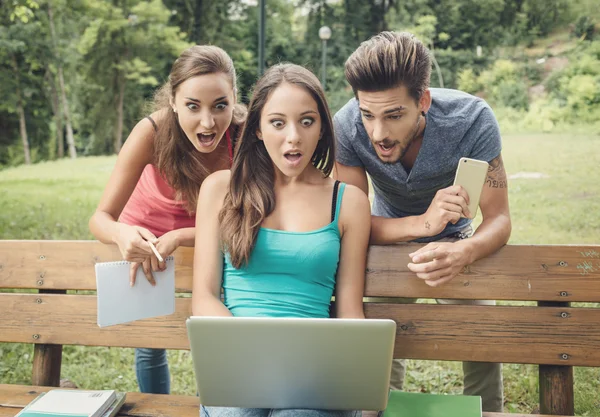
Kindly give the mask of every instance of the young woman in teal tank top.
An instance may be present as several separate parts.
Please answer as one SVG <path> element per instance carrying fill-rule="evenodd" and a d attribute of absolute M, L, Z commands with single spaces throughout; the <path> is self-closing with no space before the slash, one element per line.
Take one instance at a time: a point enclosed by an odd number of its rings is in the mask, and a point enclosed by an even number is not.
<path fill-rule="evenodd" d="M 237 146 L 232 171 L 220 171 L 208 177 L 201 187 L 196 220 L 197 229 L 194 264 L 193 315 L 271 317 L 300 317 L 317 318 L 328 317 L 331 297 L 336 296 L 336 316 L 342 318 L 364 318 L 362 302 L 370 226 L 370 206 L 366 195 L 356 187 L 337 183 L 329 177 L 334 163 L 334 141 L 331 117 L 318 79 L 309 71 L 297 65 L 286 64 L 271 67 L 257 83 L 250 105 L 248 118 Z M 201 416 L 213 417 L 264 416 L 332 416 L 348 417 L 361 415 L 359 411 L 284 410 L 201 407 Z M 225 298 L 221 302 L 221 288 Z"/>

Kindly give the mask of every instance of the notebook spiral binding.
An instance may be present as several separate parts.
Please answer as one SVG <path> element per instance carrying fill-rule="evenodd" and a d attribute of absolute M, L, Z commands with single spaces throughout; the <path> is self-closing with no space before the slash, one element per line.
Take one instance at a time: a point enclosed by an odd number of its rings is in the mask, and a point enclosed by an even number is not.
<path fill-rule="evenodd" d="M 104 265 L 129 265 L 133 263 L 134 262 L 128 261 L 122 260 L 122 261 L 102 262 L 98 262 L 96 263 L 101 263 Z M 174 259 L 174 255 L 173 257 L 172 255 L 167 257 L 163 260 L 166 262 L 173 261 Z"/>

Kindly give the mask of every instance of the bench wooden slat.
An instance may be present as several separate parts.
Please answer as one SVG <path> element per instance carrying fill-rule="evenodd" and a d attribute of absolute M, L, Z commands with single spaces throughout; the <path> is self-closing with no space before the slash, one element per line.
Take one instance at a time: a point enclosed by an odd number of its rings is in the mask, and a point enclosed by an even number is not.
<path fill-rule="evenodd" d="M 399 304 L 369 303 L 365 308 L 368 318 L 393 318 L 398 324 L 395 352 L 396 358 L 453 360 L 581 366 L 598 366 L 600 362 L 600 325 L 600 309 L 588 308 L 487 306 L 441 306 L 430 304 L 403 305 Z M 24 294 L 0 294 L 0 341 L 32 343 L 132 347 L 148 347 L 174 349 L 188 349 L 187 335 L 184 322 L 191 312 L 191 298 L 176 298 L 176 313 L 170 316 L 146 320 L 102 329 L 96 326 L 96 297 L 88 295 Z"/>
<path fill-rule="evenodd" d="M 598 366 L 600 362 L 600 350 L 596 349 L 600 342 L 600 309 L 591 308 L 529 307 L 501 306 L 475 306 L 443 305 L 443 314 L 436 304 L 417 304 L 409 305 L 369 303 L 365 305 L 365 312 L 368 318 L 392 318 L 398 323 L 394 357 L 412 359 L 426 359 L 537 364 L 580 366 Z"/>
<path fill-rule="evenodd" d="M 0 288 L 33 289 L 90 290 L 96 290 L 96 282 L 94 264 L 100 262 L 122 261 L 122 257 L 116 245 L 106 245 L 96 241 L 20 241 L 0 240 Z M 175 254 L 176 287 L 178 292 L 191 292 L 192 282 L 193 248 L 180 248 Z"/>
<path fill-rule="evenodd" d="M 145 417 L 159 417 L 166 416 L 189 417 L 198 417 L 199 413 L 199 398 L 194 396 L 170 395 L 157 395 L 134 393 L 127 393 L 126 400 L 118 415 L 120 417 L 130 416 Z M 0 416 L 7 415 L 12 417 L 38 395 L 51 389 L 53 387 L 10 385 L 0 385 Z M 1 414 L 5 410 L 11 410 L 13 414 Z"/>
<path fill-rule="evenodd" d="M 450 283 L 439 288 L 430 288 L 407 270 L 408 254 L 417 249 L 420 245 L 407 244 L 388 246 L 373 246 L 370 250 L 367 274 L 366 297 L 395 297 L 400 296 L 414 298 L 453 298 L 540 301 L 565 301 L 600 302 L 600 248 L 596 246 L 528 246 L 510 245 L 503 248 L 495 254 L 475 263 Z M 120 260 L 121 256 L 115 245 L 105 245 L 96 241 L 5 241 L 0 241 L 0 288 L 29 288 L 95 290 L 94 263 Z M 176 286 L 179 292 L 191 292 L 193 248 L 181 248 L 176 251 Z"/>
<path fill-rule="evenodd" d="M 484 299 L 527 301 L 600 302 L 600 250 L 599 246 L 507 245 L 494 254 L 473 264 L 449 283 L 437 288 L 429 287 L 408 270 L 409 254 L 419 246 L 410 245 L 372 246 L 369 255 L 366 291 L 366 296 L 422 298 L 441 298 Z"/>
<path fill-rule="evenodd" d="M 199 409 L 199 399 L 193 396 L 163 395 L 156 395 L 136 393 L 127 393 L 126 401 L 118 415 L 120 417 L 132 416 L 143 417 L 175 416 L 180 417 L 198 417 Z M 12 417 L 40 393 L 48 391 L 51 387 L 28 386 L 18 385 L 0 385 L 0 417 Z M 484 412 L 482 417 L 550 417 L 552 416 L 498 413 L 488 413 Z M 363 412 L 363 417 L 376 417 L 376 412 Z"/>
<path fill-rule="evenodd" d="M 102 328 L 97 327 L 97 296 L 86 295 L 22 294 L 8 293 L 0 295 L 0 315 L 3 319 L 0 323 L 0 341 L 45 344 L 100 346 L 161 348 L 172 349 L 189 349 L 185 321 L 191 312 L 191 298 L 177 298 L 175 304 L 176 311 L 172 315 L 152 319 L 140 320 L 130 323 Z"/>

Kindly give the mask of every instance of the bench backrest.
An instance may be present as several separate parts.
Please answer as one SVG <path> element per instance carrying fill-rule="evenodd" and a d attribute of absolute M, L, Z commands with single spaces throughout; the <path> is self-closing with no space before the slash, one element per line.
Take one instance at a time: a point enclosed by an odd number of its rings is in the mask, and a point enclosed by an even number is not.
<path fill-rule="evenodd" d="M 568 307 L 570 302 L 600 302 L 600 246 L 506 246 L 495 254 L 472 265 L 450 283 L 438 288 L 429 287 L 407 269 L 408 256 L 418 245 L 371 246 L 367 271 L 365 312 L 368 318 L 392 318 L 398 323 L 395 357 L 444 360 L 467 360 L 514 363 L 600 366 L 600 311 L 592 304 L 585 307 Z M 169 348 L 189 349 L 184 322 L 190 314 L 193 248 L 181 248 L 175 253 L 177 298 L 175 315 L 101 329 L 96 326 L 96 296 L 88 292 L 95 290 L 94 263 L 122 259 L 116 247 L 92 241 L 0 241 L 0 289 L 13 289 L 17 292 L 0 293 L 0 342 L 20 342 L 42 344 Z M 405 305 L 378 301 L 379 297 L 490 299 L 540 302 L 544 307 L 531 303 L 519 306 L 475 306 L 416 304 Z"/>

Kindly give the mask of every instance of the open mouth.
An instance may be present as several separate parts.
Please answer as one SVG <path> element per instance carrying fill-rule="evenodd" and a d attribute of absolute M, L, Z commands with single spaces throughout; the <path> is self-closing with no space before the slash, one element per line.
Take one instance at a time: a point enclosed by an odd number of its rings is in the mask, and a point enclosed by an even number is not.
<path fill-rule="evenodd" d="M 302 157 L 302 153 L 298 151 L 290 151 L 285 153 L 284 154 L 284 158 L 288 161 L 293 164 L 299 162 Z"/>
<path fill-rule="evenodd" d="M 213 133 L 206 134 L 204 133 L 200 133 L 196 135 L 201 145 L 205 146 L 209 146 L 213 144 L 215 140 L 217 134 Z"/>
<path fill-rule="evenodd" d="M 389 144 L 391 143 L 378 143 L 376 146 L 380 149 L 381 153 L 385 155 L 389 155 L 393 150 L 396 145 L 395 143 Z"/>

